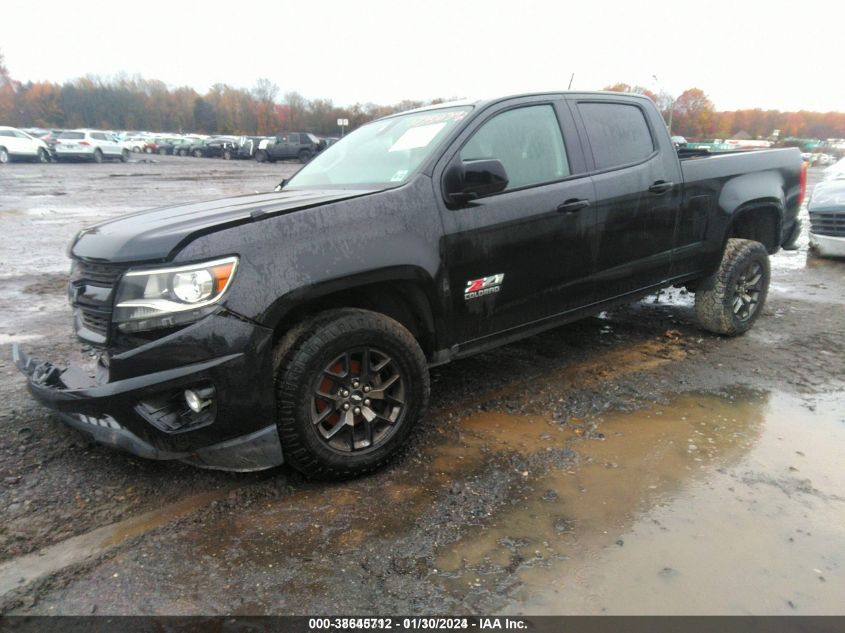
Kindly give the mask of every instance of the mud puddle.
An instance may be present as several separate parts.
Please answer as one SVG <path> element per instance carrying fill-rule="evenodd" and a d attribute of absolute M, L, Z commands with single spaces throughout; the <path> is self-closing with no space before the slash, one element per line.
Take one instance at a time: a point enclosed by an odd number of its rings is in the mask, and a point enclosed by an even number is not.
<path fill-rule="evenodd" d="M 602 441 L 574 439 L 572 445 L 579 458 L 577 468 L 552 469 L 532 482 L 530 494 L 492 521 L 487 532 L 469 534 L 440 554 L 436 564 L 450 593 L 463 594 L 470 607 L 485 605 L 485 590 L 510 594 L 503 607 L 507 612 L 537 614 L 842 613 L 845 558 L 845 418 L 842 393 L 809 404 L 784 395 L 764 395 L 739 391 L 722 395 L 687 395 L 664 407 L 610 416 L 598 425 Z M 512 428 L 524 424 L 517 417 L 508 423 Z"/>
<path fill-rule="evenodd" d="M 842 392 L 810 400 L 738 389 L 721 394 L 692 394 L 630 413 L 612 413 L 598 420 L 551 421 L 550 416 L 481 411 L 453 422 L 442 438 L 390 470 L 360 480 L 338 484 L 298 483 L 277 498 L 230 496 L 185 528 L 161 531 L 131 551 L 121 552 L 63 591 L 42 597 L 35 612 L 86 613 L 95 606 L 99 613 L 342 613 L 385 612 L 413 608 L 481 612 L 597 614 L 602 613 L 842 613 L 845 560 L 845 403 Z M 138 604 L 137 595 L 155 596 L 155 602 Z M 330 606 L 324 597 L 342 585 Z"/>

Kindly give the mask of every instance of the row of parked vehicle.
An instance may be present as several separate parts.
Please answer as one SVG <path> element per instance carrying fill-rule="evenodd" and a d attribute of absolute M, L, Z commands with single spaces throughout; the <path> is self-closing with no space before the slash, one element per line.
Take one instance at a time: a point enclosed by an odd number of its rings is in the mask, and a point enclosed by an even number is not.
<path fill-rule="evenodd" d="M 202 158 L 253 159 L 259 162 L 272 162 L 291 159 L 306 163 L 338 139 L 322 138 L 307 132 L 289 132 L 270 137 L 254 136 L 242 136 L 160 135 L 93 130 L 21 129 L 0 126 L 0 164 L 15 159 L 47 162 L 54 160 L 72 159 L 99 162 L 109 159 L 127 161 L 132 153 L 140 153 Z"/>

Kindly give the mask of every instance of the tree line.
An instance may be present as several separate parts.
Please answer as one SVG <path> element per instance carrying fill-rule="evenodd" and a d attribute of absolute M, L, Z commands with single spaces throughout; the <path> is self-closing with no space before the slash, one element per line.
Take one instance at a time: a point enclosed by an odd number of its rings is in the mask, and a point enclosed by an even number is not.
<path fill-rule="evenodd" d="M 341 107 L 326 99 L 307 99 L 297 92 L 282 93 L 277 85 L 261 78 L 251 90 L 217 83 L 202 95 L 190 87 L 171 88 L 161 81 L 125 76 L 106 78 L 87 76 L 62 83 L 19 81 L 11 77 L 0 52 L 0 124 L 21 127 L 66 128 L 85 127 L 118 130 L 141 130 L 184 133 L 271 135 L 286 130 L 298 130 L 327 135 L 338 135 L 337 118 L 349 119 L 349 129 L 353 129 L 370 120 L 396 112 L 422 106 L 427 102 L 407 100 L 387 106 L 370 103 Z M 648 95 L 658 105 L 673 133 L 691 138 L 768 138 L 775 129 L 780 130 L 780 137 L 826 138 L 845 138 L 845 113 L 791 112 L 756 109 L 718 112 L 703 90 L 691 87 L 676 98 L 662 92 L 658 94 L 643 87 L 619 83 L 604 88 Z M 445 100 L 436 99 L 426 103 L 437 103 Z"/>
<path fill-rule="evenodd" d="M 833 138 L 840 139 L 845 138 L 845 112 L 816 112 L 803 110 L 796 112 L 785 112 L 777 110 L 764 110 L 760 108 L 729 111 L 718 111 L 704 91 L 698 88 L 687 89 L 676 98 L 664 92 L 656 93 L 641 86 L 634 86 L 624 83 L 616 83 L 603 89 L 643 94 L 652 99 L 658 106 L 673 135 L 680 135 L 692 139 L 727 139 L 736 138 L 769 139 L 775 130 L 779 130 L 778 139 L 783 140 L 788 138 L 827 139 Z"/>

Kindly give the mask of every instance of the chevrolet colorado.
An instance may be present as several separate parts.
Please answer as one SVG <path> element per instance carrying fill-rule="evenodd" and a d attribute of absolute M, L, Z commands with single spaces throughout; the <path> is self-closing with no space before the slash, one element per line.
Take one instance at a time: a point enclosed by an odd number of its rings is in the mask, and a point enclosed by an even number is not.
<path fill-rule="evenodd" d="M 70 298 L 77 337 L 102 351 L 92 372 L 36 360 L 16 347 L 13 354 L 33 394 L 69 424 L 103 442 L 149 458 L 183 460 L 204 467 L 252 471 L 286 462 L 312 477 L 349 477 L 376 469 L 397 453 L 426 409 L 429 393 L 428 369 L 639 298 L 669 284 L 687 285 L 694 293 L 702 327 L 721 335 L 741 335 L 760 317 L 770 280 L 769 255 L 795 239 L 806 180 L 797 148 L 679 158 L 660 114 L 649 99 L 632 94 L 569 92 L 521 95 L 480 102 L 443 104 L 386 117 L 361 127 L 321 153 L 274 192 L 156 209 L 117 218 L 79 232 L 71 246 Z"/>

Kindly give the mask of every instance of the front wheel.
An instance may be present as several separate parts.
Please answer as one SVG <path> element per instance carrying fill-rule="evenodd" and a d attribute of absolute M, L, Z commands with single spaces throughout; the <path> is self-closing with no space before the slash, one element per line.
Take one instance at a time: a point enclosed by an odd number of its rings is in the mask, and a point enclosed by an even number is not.
<path fill-rule="evenodd" d="M 130 157 L 130 153 L 128 150 L 124 149 L 121 153 L 120 160 L 125 163 L 129 161 Z"/>
<path fill-rule="evenodd" d="M 193 156 L 197 158 L 199 158 L 203 157 L 203 152 L 200 150 L 198 149 L 193 152 Z"/>
<path fill-rule="evenodd" d="M 268 156 L 267 152 L 263 150 L 259 150 L 256 154 L 255 158 L 257 162 L 262 163 L 267 161 L 268 160 Z"/>
<path fill-rule="evenodd" d="M 10 162 L 10 156 L 8 152 L 5 148 L 0 147 L 0 164 L 6 164 Z"/>
<path fill-rule="evenodd" d="M 44 148 L 39 148 L 37 158 L 39 163 L 46 163 L 50 162 L 50 158 L 48 152 Z"/>
<path fill-rule="evenodd" d="M 415 424 L 427 407 L 430 388 L 425 356 L 411 333 L 399 323 L 381 314 L 365 310 L 343 309 L 325 312 L 291 330 L 280 343 L 275 351 L 277 415 L 277 426 L 286 462 L 309 477 L 336 479 L 357 476 L 377 469 L 397 455 L 406 444 Z"/>
<path fill-rule="evenodd" d="M 705 329 L 718 334 L 734 336 L 744 333 L 750 329 L 763 310 L 768 291 L 770 279 L 770 266 L 768 254 L 764 245 L 756 241 L 732 238 L 728 240 L 719 268 L 714 274 L 700 282 L 696 289 L 695 308 L 701 326 Z"/>
<path fill-rule="evenodd" d="M 222 155 L 223 160 L 230 160 L 232 159 L 232 155 L 231 151 L 227 150 L 225 150 Z"/>
<path fill-rule="evenodd" d="M 168 154 L 167 149 L 162 147 L 158 149 L 158 154 L 163 156 Z"/>

